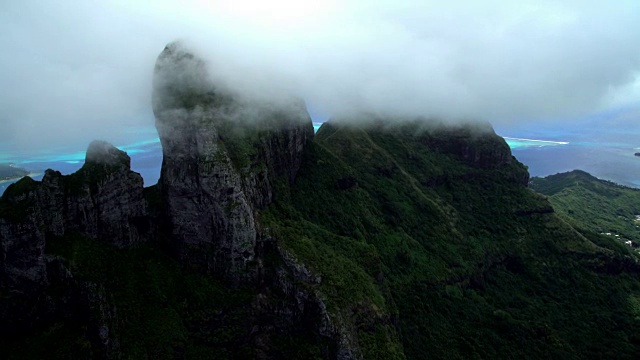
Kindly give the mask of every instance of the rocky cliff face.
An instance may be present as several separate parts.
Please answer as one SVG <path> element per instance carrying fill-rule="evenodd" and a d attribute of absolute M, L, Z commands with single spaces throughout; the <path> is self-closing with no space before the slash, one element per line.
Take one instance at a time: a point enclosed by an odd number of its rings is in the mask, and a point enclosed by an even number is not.
<path fill-rule="evenodd" d="M 456 127 L 448 126 L 429 132 L 425 132 L 421 137 L 421 142 L 434 151 L 454 155 L 472 167 L 482 169 L 497 169 L 517 163 L 511 152 L 510 148 L 504 139 L 496 134 L 491 124 L 481 124 L 467 125 Z M 529 181 L 528 171 L 517 166 L 511 166 L 510 177 L 514 182 L 527 186 Z"/>
<path fill-rule="evenodd" d="M 303 102 L 295 99 L 273 99 L 269 101 L 251 99 L 208 82 L 208 74 L 204 63 L 177 42 L 166 47 L 156 62 L 153 101 L 156 124 L 163 147 L 163 162 L 159 186 L 164 211 L 165 229 L 180 261 L 204 272 L 223 277 L 232 284 L 247 283 L 257 284 L 260 289 L 253 304 L 253 344 L 258 358 L 269 358 L 270 337 L 278 333 L 310 333 L 331 345 L 322 351 L 327 358 L 351 359 L 358 358 L 357 346 L 348 341 L 348 331 L 335 327 L 321 298 L 298 284 L 307 282 L 314 275 L 301 276 L 299 269 L 305 269 L 303 265 L 297 265 L 279 249 L 276 239 L 272 239 L 260 226 L 257 213 L 275 200 L 278 186 L 292 184 L 301 165 L 305 147 L 313 137 L 313 125 Z M 268 253 L 278 260 L 267 261 Z"/>
<path fill-rule="evenodd" d="M 27 177 L 10 186 L 0 200 L 0 296 L 0 319 L 0 337 L 7 338 L 24 336 L 57 323 L 76 324 L 85 330 L 89 341 L 106 358 L 117 357 L 118 341 L 113 336 L 112 326 L 115 322 L 115 309 L 109 302 L 101 285 L 75 278 L 63 260 L 44 253 L 52 237 L 75 234 L 91 238 L 119 247 L 125 247 L 148 240 L 150 234 L 145 201 L 143 197 L 143 181 L 140 175 L 130 170 L 130 158 L 125 153 L 102 141 L 95 141 L 89 145 L 84 166 L 76 173 L 65 176 L 56 171 L 47 170 L 41 183 Z"/>
<path fill-rule="evenodd" d="M 211 84 L 204 63 L 177 42 L 167 46 L 158 58 L 155 70 L 153 104 L 157 127 L 163 147 L 163 163 L 159 186 L 165 209 L 164 216 L 173 247 L 180 258 L 186 263 L 210 273 L 217 274 L 236 282 L 251 278 L 252 265 L 255 259 L 256 240 L 259 232 L 255 216 L 256 211 L 273 202 L 276 182 L 292 182 L 301 163 L 304 146 L 313 137 L 313 126 L 304 106 L 300 101 L 270 103 L 252 100 Z"/>
<path fill-rule="evenodd" d="M 434 150 L 455 155 L 470 165 L 482 168 L 493 168 L 512 163 L 512 157 L 510 149 L 502 137 L 497 136 L 490 125 L 483 126 L 473 126 L 449 127 L 442 129 L 423 135 L 422 139 L 425 144 Z"/>
<path fill-rule="evenodd" d="M 60 236 L 69 233 L 77 233 L 121 247 L 144 241 L 149 227 L 146 217 L 146 206 L 143 194 L 143 181 L 140 175 L 130 170 L 130 157 L 106 142 L 96 141 L 89 145 L 84 166 L 76 173 L 66 176 L 54 170 L 47 170 L 41 182 L 37 182 L 27 177 L 9 187 L 0 201 L 0 274 L 9 287 L 46 283 L 46 268 L 44 253 L 47 235 Z"/>

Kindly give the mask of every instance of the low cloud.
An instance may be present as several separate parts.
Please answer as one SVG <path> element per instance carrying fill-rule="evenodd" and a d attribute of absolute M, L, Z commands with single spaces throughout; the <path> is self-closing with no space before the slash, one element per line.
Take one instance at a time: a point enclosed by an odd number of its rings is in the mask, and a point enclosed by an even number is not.
<path fill-rule="evenodd" d="M 0 20 L 1 44 L 4 56 L 0 60 L 0 81 L 3 91 L 0 101 L 0 141 L 13 143 L 16 149 L 71 142 L 87 143 L 94 138 L 116 139 L 123 126 L 141 126 L 153 123 L 151 108 L 151 78 L 155 59 L 166 43 L 176 39 L 185 40 L 206 60 L 213 78 L 243 91 L 262 93 L 290 93 L 303 98 L 321 116 L 365 110 L 406 115 L 421 115 L 452 119 L 478 119 L 504 124 L 579 117 L 614 107 L 633 107 L 640 103 L 638 84 L 640 69 L 640 4 L 636 1 L 486 1 L 481 6 L 475 1 L 345 1 L 317 1 L 311 6 L 302 2 L 276 0 L 256 3 L 241 0 L 232 2 L 213 1 L 170 2 L 166 1 L 89 3 L 85 1 L 14 2 L 4 5 Z"/>

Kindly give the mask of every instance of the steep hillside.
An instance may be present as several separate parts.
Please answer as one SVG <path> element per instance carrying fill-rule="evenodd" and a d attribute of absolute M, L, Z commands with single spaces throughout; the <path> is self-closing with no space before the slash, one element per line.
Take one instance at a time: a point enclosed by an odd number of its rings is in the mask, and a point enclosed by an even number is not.
<path fill-rule="evenodd" d="M 552 175 L 545 178 L 532 178 L 531 187 L 535 190 L 547 196 L 559 215 L 579 228 L 591 231 L 614 239 L 621 243 L 631 241 L 634 248 L 640 247 L 640 190 L 621 186 L 611 182 L 598 179 L 581 170 L 575 170 L 571 172 Z"/>
<path fill-rule="evenodd" d="M 389 126 L 374 122 L 356 127 L 329 121 L 319 131 L 290 194 L 263 213 L 263 220 L 290 251 L 323 281 L 313 285 L 328 301 L 333 318 L 354 332 L 365 358 L 520 358 L 570 358 L 603 357 L 634 358 L 640 350 L 638 300 L 640 295 L 639 266 L 616 247 L 598 247 L 554 214 L 549 202 L 526 187 L 527 170 L 512 157 L 506 144 L 489 129 L 451 128 L 417 123 Z"/>

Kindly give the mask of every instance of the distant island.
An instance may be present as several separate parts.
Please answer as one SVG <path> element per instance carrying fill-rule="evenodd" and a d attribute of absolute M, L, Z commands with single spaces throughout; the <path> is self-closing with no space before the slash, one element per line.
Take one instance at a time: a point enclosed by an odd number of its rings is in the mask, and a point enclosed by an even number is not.
<path fill-rule="evenodd" d="M 15 164 L 11 163 L 6 164 L 0 164 L 0 181 L 4 181 L 13 180 L 29 175 L 29 171 L 22 168 L 17 167 Z"/>

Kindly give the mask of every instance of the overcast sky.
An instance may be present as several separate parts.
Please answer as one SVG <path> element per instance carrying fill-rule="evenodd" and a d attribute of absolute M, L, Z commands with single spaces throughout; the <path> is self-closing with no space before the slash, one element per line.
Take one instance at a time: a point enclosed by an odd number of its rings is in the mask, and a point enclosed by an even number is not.
<path fill-rule="evenodd" d="M 496 1 L 404 1 L 242 1 L 98 1 L 82 0 L 32 1 L 3 1 L 0 10 L 0 141 L 13 143 L 15 148 L 71 141 L 84 144 L 94 138 L 117 139 L 124 125 L 147 125 L 153 122 L 150 105 L 151 79 L 155 58 L 167 43 L 176 39 L 187 40 L 208 62 L 214 76 L 245 89 L 276 89 L 302 96 L 318 114 L 325 116 L 347 111 L 366 110 L 435 116 L 447 119 L 482 119 L 498 124 L 539 122 L 551 119 L 579 119 L 595 113 L 626 109 L 638 115 L 640 91 L 640 0 Z"/>

